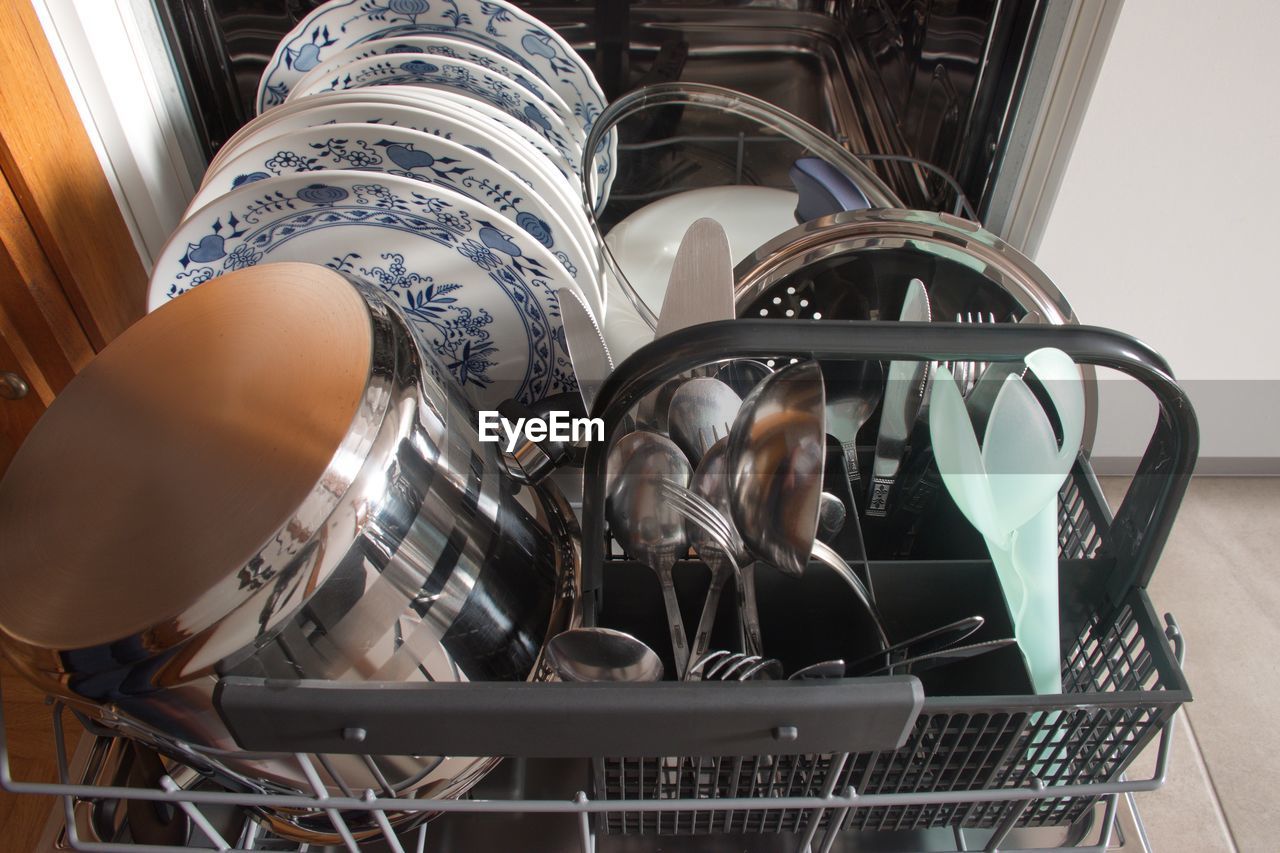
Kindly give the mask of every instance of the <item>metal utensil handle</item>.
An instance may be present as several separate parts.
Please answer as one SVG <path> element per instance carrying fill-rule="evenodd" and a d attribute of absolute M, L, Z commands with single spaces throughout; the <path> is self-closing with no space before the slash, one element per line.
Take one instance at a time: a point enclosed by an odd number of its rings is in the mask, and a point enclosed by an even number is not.
<path fill-rule="evenodd" d="M 847 477 L 852 493 L 856 500 L 862 498 L 863 494 L 862 481 L 857 452 L 857 438 L 840 442 L 844 457 Z"/>
<path fill-rule="evenodd" d="M 733 570 L 725 565 L 712 566 L 712 576 L 699 621 L 690 656 L 691 661 L 699 661 L 708 651 L 715 618 L 724 586 Z M 688 669 L 685 676 L 686 680 L 697 680 L 698 674 Z"/>
<path fill-rule="evenodd" d="M 953 662 L 965 660 L 1014 645 L 1017 641 L 1011 638 L 963 646 L 953 647 L 892 662 L 865 673 L 867 677 L 890 673 L 899 668 L 927 664 L 919 669 L 917 673 Z"/>
<path fill-rule="evenodd" d="M 879 639 L 882 649 L 886 649 L 891 645 L 883 626 L 883 622 L 867 588 L 861 579 L 842 557 L 825 543 L 818 540 L 813 545 L 811 557 L 826 565 L 837 573 L 854 592 L 870 617 Z"/>
<path fill-rule="evenodd" d="M 661 585 L 675 663 L 675 673 L 677 680 L 682 679 L 688 667 L 690 658 L 687 635 L 680 610 L 679 600 L 675 589 L 672 571 L 668 569 L 660 574 Z"/>
<path fill-rule="evenodd" d="M 744 633 L 744 643 L 749 654 L 763 655 L 763 647 L 754 576 L 755 563 L 751 563 L 742 568 L 738 576 L 740 583 L 738 605 Z"/>

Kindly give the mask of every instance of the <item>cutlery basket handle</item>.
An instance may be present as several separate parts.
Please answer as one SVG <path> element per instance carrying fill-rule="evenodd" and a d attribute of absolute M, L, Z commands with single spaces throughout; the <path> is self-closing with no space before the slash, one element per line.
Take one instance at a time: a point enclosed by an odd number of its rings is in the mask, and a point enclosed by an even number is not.
<path fill-rule="evenodd" d="M 1079 363 L 1112 368 L 1140 381 L 1153 393 L 1160 407 L 1157 423 L 1132 485 L 1103 538 L 1104 553 L 1115 559 L 1115 568 L 1105 592 L 1113 605 L 1119 603 L 1133 586 L 1147 587 L 1193 472 L 1199 444 L 1198 424 L 1191 404 L 1162 357 L 1137 340 L 1116 331 L 1090 326 L 1043 326 L 774 319 L 764 320 L 737 319 L 687 327 L 644 346 L 620 364 L 601 387 L 591 413 L 604 419 L 604 441 L 589 444 L 585 458 L 582 525 L 584 612 L 588 624 L 592 624 L 599 597 L 606 551 L 604 497 L 608 449 L 632 405 L 670 379 L 707 364 L 734 358 L 811 357 L 824 362 L 872 359 L 899 360 L 1017 362 L 1038 348 L 1056 347 Z"/>
<path fill-rule="evenodd" d="M 921 682 L 912 675 L 808 682 L 769 681 L 704 683 L 378 683 L 352 684 L 327 681 L 272 681 L 256 678 L 226 677 L 216 686 L 215 705 L 241 748 L 250 751 L 335 754 L 490 756 L 541 758 L 585 758 L 615 755 L 700 755 L 711 749 L 719 754 L 752 755 L 780 753 L 812 754 L 895 750 L 905 742 L 925 701 Z"/>

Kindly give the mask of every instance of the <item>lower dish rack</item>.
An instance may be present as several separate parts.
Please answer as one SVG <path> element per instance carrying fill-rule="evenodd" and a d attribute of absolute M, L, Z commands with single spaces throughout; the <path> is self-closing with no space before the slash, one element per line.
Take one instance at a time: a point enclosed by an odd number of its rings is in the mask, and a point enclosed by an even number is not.
<path fill-rule="evenodd" d="M 143 785 L 103 770 L 101 755 L 118 743 L 117 732 L 89 723 L 99 761 L 73 777 L 60 725 L 65 709 L 54 705 L 61 782 L 45 784 L 13 780 L 4 743 L 2 784 L 10 791 L 62 796 L 71 846 L 82 850 L 173 849 L 189 844 L 224 849 L 305 849 L 274 834 L 271 814 L 292 810 L 312 817 L 322 842 L 355 850 L 367 839 L 393 850 L 481 849 L 449 844 L 446 824 L 485 820 L 514 849 L 680 849 L 681 838 L 650 842 L 640 836 L 755 837 L 742 850 L 833 850 L 850 834 L 941 830 L 953 834 L 958 851 L 976 836 L 988 850 L 1001 849 L 1016 827 L 1082 827 L 1100 807 L 1104 812 L 1096 849 L 1107 848 L 1120 797 L 1162 785 L 1177 708 L 1192 697 L 1181 670 L 1182 639 L 1172 618 L 1158 619 L 1145 590 L 1194 465 L 1197 437 L 1192 409 L 1159 357 L 1125 335 L 1084 327 L 985 327 L 769 320 L 716 323 L 681 331 L 632 355 L 607 381 L 597 402 L 607 440 L 586 450 L 583 521 L 583 621 L 647 635 L 656 613 L 652 575 L 609 548 L 602 508 L 604 450 L 632 404 L 670 378 L 712 361 L 765 354 L 810 356 L 824 362 L 856 359 L 1015 360 L 1042 346 L 1057 346 L 1077 361 L 1122 370 L 1146 384 L 1161 405 L 1157 428 L 1127 496 L 1112 519 L 1086 458 L 1079 459 L 1058 501 L 1063 694 L 1036 696 L 1014 649 L 924 675 L 794 682 L 611 684 L 345 684 L 228 678 L 219 687 L 218 708 L 244 750 L 297 763 L 313 785 L 310 794 L 240 786 L 219 773 L 219 756 L 186 744 L 165 743 L 166 763 Z M 916 623 L 935 625 L 950 614 L 982 613 L 993 636 L 1012 630 L 988 559 L 870 559 L 861 569 L 873 579 L 889 633 L 910 636 Z M 502 755 L 512 767 L 556 765 L 558 782 L 446 801 L 399 796 L 394 788 L 353 790 L 332 769 L 332 756 L 408 755 Z M 819 571 L 799 581 L 760 576 L 764 636 L 780 636 L 783 614 L 834 631 L 820 616 L 840 603 Z M 101 838 L 87 812 L 121 800 L 162 803 L 187 832 L 178 844 Z M 705 579 L 692 563 L 676 567 L 681 600 L 696 608 Z M 1123 773 L 1137 755 L 1158 739 L 1156 770 L 1149 779 L 1127 780 Z M 926 606 L 908 594 L 945 577 L 954 593 Z M 562 829 L 550 847 L 526 833 L 554 817 Z M 778 656 L 805 653 L 805 631 L 778 646 Z M 228 811 L 253 819 L 218 823 Z M 337 782 L 340 797 L 320 780 L 323 773 Z"/>

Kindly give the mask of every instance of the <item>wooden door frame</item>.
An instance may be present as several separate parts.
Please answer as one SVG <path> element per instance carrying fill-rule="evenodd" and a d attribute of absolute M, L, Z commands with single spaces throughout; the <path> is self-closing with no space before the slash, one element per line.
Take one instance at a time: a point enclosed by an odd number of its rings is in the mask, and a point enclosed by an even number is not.
<path fill-rule="evenodd" d="M 79 324 L 94 350 L 100 349 L 145 313 L 146 274 L 130 233 L 30 0 L 0 0 L 0 73 L 6 84 L 0 88 L 0 167 L 61 286 Z"/>

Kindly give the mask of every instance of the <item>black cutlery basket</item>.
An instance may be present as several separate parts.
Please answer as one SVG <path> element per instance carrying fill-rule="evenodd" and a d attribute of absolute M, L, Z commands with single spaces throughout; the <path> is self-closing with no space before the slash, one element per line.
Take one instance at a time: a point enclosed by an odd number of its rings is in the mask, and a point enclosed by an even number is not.
<path fill-rule="evenodd" d="M 669 751 L 619 752 L 596 760 L 596 795 L 615 801 L 804 797 L 852 791 L 869 804 L 841 812 L 800 809 L 733 810 L 610 812 L 604 821 L 609 832 L 670 834 L 796 832 L 837 815 L 846 829 L 917 830 L 938 827 L 995 828 L 1015 814 L 1018 826 L 1059 826 L 1076 822 L 1097 802 L 1097 795 L 1053 796 L 1054 787 L 1112 783 L 1190 697 L 1183 674 L 1145 590 L 1194 466 L 1198 438 L 1194 413 L 1161 358 L 1127 336 L 1084 327 L 967 327 L 962 325 L 740 320 L 687 329 L 639 351 L 616 371 L 602 389 L 594 412 L 606 420 L 606 441 L 590 448 L 586 461 L 584 504 L 584 581 L 588 621 L 636 633 L 672 664 L 658 586 L 652 572 L 610 546 L 603 511 L 606 448 L 634 401 L 678 374 L 728 358 L 819 359 L 825 372 L 853 359 L 1016 360 L 1044 345 L 1062 349 L 1077 361 L 1118 369 L 1145 383 L 1161 403 L 1159 423 L 1127 497 L 1113 519 L 1083 453 L 1059 496 L 1062 696 L 1036 696 L 1015 646 L 921 674 L 922 700 L 899 741 L 820 754 L 776 747 L 761 753 L 723 750 L 711 741 L 675 760 Z M 930 559 L 873 560 L 859 568 L 870 574 L 891 641 L 974 614 L 987 620 L 971 642 L 1013 636 L 1012 626 L 994 570 L 977 535 L 944 495 L 929 520 Z M 781 659 L 787 672 L 812 661 L 873 651 L 874 636 L 846 586 L 817 563 L 799 580 L 762 568 L 756 574 L 766 654 Z M 686 623 L 695 625 L 709 573 L 699 563 L 678 564 L 675 578 Z M 1024 811 L 1016 802 L 984 800 L 981 793 L 1034 785 L 1048 789 Z M 736 610 L 724 598 L 711 648 L 734 648 Z M 957 796 L 897 804 L 872 805 L 879 795 L 950 794 Z M 856 712 L 842 720 L 851 732 L 865 724 Z"/>
<path fill-rule="evenodd" d="M 1172 621 L 1162 626 L 1145 591 L 1193 470 L 1198 441 L 1195 414 L 1161 358 L 1128 336 L 1096 328 L 741 319 L 687 328 L 641 349 L 619 366 L 600 390 L 595 412 L 605 421 L 605 440 L 586 449 L 583 526 L 583 621 L 633 631 L 661 652 L 668 646 L 656 578 L 609 545 L 604 512 L 605 464 L 609 440 L 622 429 L 632 404 L 667 380 L 712 362 L 741 357 L 816 358 L 826 367 L 856 359 L 1019 361 L 1036 348 L 1056 346 L 1077 361 L 1119 370 L 1144 383 L 1160 403 L 1158 424 L 1126 497 L 1113 518 L 1083 455 L 1061 493 L 1059 521 L 1062 695 L 1035 695 L 1016 649 L 1008 649 L 922 674 L 800 682 L 774 681 L 636 684 L 490 683 L 405 685 L 294 683 L 228 678 L 219 689 L 220 711 L 243 749 L 281 753 L 441 754 L 584 759 L 589 777 L 576 800 L 455 805 L 451 808 L 572 812 L 608 834 L 813 833 L 822 825 L 862 830 L 995 828 L 1073 825 L 1103 797 L 1158 787 L 1160 780 L 1122 781 L 1131 760 L 1161 733 L 1164 755 L 1171 717 L 1191 696 L 1180 666 L 1181 640 Z M 1012 628 L 991 564 L 944 506 L 936 533 L 963 543 L 956 559 L 875 560 L 860 568 L 870 573 L 892 639 L 977 613 L 987 620 L 975 641 L 1011 636 Z M 870 639 L 846 591 L 814 564 L 800 581 L 758 572 L 765 650 L 792 666 L 868 648 Z M 707 572 L 695 562 L 678 565 L 677 582 L 687 621 L 695 619 Z M 716 642 L 733 643 L 732 608 L 726 606 Z M 416 811 L 432 808 L 430 800 L 395 800 Z"/>

